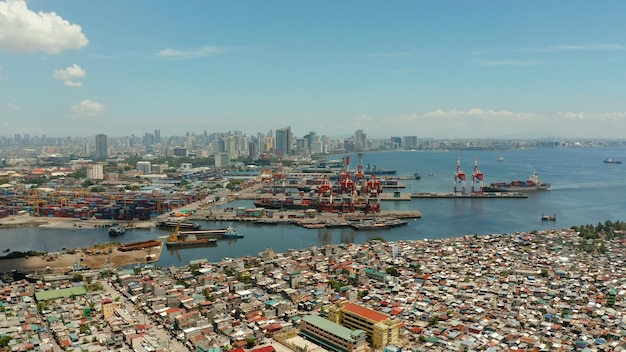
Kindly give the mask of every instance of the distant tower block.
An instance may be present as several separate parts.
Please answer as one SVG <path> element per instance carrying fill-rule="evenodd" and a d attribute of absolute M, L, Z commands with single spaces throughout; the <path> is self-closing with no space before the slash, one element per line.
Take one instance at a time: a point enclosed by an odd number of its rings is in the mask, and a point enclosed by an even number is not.
<path fill-rule="evenodd" d="M 465 189 L 466 176 L 464 172 L 461 168 L 460 162 L 460 158 L 461 157 L 457 156 L 457 166 L 456 171 L 454 177 L 454 194 L 458 193 L 457 189 L 457 185 L 461 183 L 461 194 L 465 194 L 466 188 Z"/>
<path fill-rule="evenodd" d="M 479 170 L 477 158 L 475 155 L 474 160 L 474 168 L 472 176 L 472 183 L 471 192 L 474 193 L 482 193 L 483 191 L 484 181 L 484 177 L 483 173 Z M 476 185 L 478 185 L 478 190 L 474 190 Z"/>

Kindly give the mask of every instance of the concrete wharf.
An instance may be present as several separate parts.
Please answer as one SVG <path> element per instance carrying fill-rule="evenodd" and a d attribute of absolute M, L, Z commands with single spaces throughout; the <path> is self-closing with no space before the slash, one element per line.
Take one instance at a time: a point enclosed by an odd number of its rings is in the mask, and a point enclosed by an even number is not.
<path fill-rule="evenodd" d="M 458 193 L 439 193 L 424 192 L 420 193 L 414 193 L 410 194 L 410 198 L 430 199 L 453 198 L 468 198 L 491 199 L 521 199 L 528 198 L 528 194 L 521 192 L 497 192 L 475 193 L 464 193 L 466 194 Z"/>
<path fill-rule="evenodd" d="M 234 211 L 214 209 L 211 211 L 199 210 L 194 214 L 189 216 L 189 220 L 196 221 L 219 221 L 242 222 L 269 225 L 296 225 L 308 228 L 333 227 L 352 227 L 355 222 L 372 221 L 390 224 L 397 220 L 414 219 L 421 218 L 421 212 L 416 210 L 406 211 L 382 211 L 379 213 L 371 213 L 367 214 L 363 212 L 347 213 L 327 213 L 314 211 L 300 210 L 290 210 L 266 212 L 263 216 L 243 216 Z"/>

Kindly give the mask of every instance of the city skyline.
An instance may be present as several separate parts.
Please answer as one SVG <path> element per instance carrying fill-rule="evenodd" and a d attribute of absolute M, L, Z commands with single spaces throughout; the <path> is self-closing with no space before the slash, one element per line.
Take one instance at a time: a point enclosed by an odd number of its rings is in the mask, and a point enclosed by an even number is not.
<path fill-rule="evenodd" d="M 111 7 L 109 2 L 0 0 L 0 83 L 0 135 L 11 136 L 18 134 L 57 136 L 136 135 L 156 129 L 175 135 L 191 131 L 225 132 L 239 129 L 249 135 L 290 126 L 294 136 L 303 136 L 310 131 L 329 136 L 351 135 L 363 129 L 371 139 L 392 136 L 418 136 L 422 138 L 622 138 L 626 123 L 626 101 L 623 88 L 626 47 L 623 19 L 626 3 L 608 0 L 600 6 L 588 1 L 503 3 L 470 1 L 432 2 L 333 2 L 291 3 L 271 1 L 155 3 L 142 0 Z"/>

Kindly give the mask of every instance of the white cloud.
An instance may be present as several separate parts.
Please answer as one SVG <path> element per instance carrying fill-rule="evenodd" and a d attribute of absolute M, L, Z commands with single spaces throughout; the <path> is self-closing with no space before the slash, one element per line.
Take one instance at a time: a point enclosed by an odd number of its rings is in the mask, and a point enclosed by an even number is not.
<path fill-rule="evenodd" d="M 86 74 L 86 71 L 76 64 L 73 65 L 62 70 L 55 70 L 52 77 L 59 80 L 63 81 L 66 86 L 75 87 L 81 87 L 83 83 L 77 80 L 84 78 Z"/>
<path fill-rule="evenodd" d="M 376 57 L 395 58 L 400 58 L 416 56 L 417 55 L 416 53 L 408 52 L 384 52 L 382 53 L 374 53 L 367 55 L 370 57 Z"/>
<path fill-rule="evenodd" d="M 529 66 L 538 64 L 538 62 L 536 61 L 513 60 L 485 60 L 483 61 L 477 61 L 479 64 L 487 66 Z"/>
<path fill-rule="evenodd" d="M 19 108 L 19 106 L 10 102 L 8 104 L 7 102 L 7 107 L 12 110 L 18 110 Z"/>
<path fill-rule="evenodd" d="M 526 51 L 549 52 L 577 51 L 603 51 L 620 50 L 624 50 L 624 46 L 619 44 L 605 43 L 596 43 L 598 44 L 575 45 L 555 45 L 547 47 L 539 48 L 530 48 Z"/>
<path fill-rule="evenodd" d="M 164 58 L 173 59 L 186 59 L 207 57 L 217 55 L 223 53 L 225 49 L 213 46 L 204 46 L 198 49 L 188 50 L 180 50 L 168 48 L 159 51 L 156 56 Z"/>
<path fill-rule="evenodd" d="M 74 117 L 94 117 L 108 109 L 105 106 L 101 104 L 88 99 L 82 101 L 78 104 L 71 107 L 71 111 Z"/>
<path fill-rule="evenodd" d="M 42 51 L 51 54 L 56 54 L 67 49 L 77 49 L 86 46 L 89 42 L 83 33 L 80 25 L 70 23 L 53 12 L 48 13 L 42 12 L 35 13 L 27 7 L 26 0 L 9 0 L 0 3 L 0 50 L 4 49 L 17 53 Z"/>
<path fill-rule="evenodd" d="M 474 138 L 493 137 L 520 138 L 533 138 L 549 136 L 582 136 L 602 138 L 610 138 L 619 137 L 619 131 L 623 131 L 626 126 L 626 112 L 608 112 L 604 113 L 586 112 L 573 112 L 569 111 L 549 113 L 518 112 L 507 110 L 490 110 L 478 108 L 472 108 L 465 110 L 452 109 L 448 110 L 439 109 L 421 113 L 408 113 L 371 119 L 370 125 L 388 126 L 389 132 L 401 135 L 407 131 L 418 131 L 422 136 L 442 138 L 453 137 L 470 137 Z"/>

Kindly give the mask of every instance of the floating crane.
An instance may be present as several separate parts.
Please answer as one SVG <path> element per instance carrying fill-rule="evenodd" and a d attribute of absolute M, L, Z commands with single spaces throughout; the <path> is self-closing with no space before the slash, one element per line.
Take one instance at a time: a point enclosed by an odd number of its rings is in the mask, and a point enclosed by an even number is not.
<path fill-rule="evenodd" d="M 458 193 L 457 188 L 457 186 L 460 182 L 461 186 L 461 194 L 465 194 L 465 186 L 466 176 L 463 170 L 461 169 L 460 158 L 461 157 L 457 156 L 457 166 L 454 177 L 454 194 Z"/>
<path fill-rule="evenodd" d="M 474 193 L 482 193 L 483 191 L 484 181 L 484 177 L 483 173 L 479 170 L 477 158 L 475 155 L 474 160 L 474 169 L 472 175 L 472 181 L 471 192 Z M 476 185 L 478 185 L 478 190 L 474 190 Z"/>

